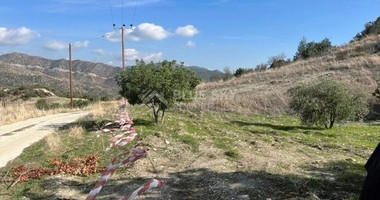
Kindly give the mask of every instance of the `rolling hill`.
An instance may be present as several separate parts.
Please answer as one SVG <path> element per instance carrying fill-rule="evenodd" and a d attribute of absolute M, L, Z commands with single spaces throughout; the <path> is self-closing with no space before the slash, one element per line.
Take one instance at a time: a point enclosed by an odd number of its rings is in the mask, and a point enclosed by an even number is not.
<path fill-rule="evenodd" d="M 32 56 L 20 53 L 12 53 L 8 54 L 0 55 L 0 86 L 7 88 L 8 87 L 17 87 L 23 85 L 34 85 L 36 84 L 52 88 L 57 91 L 61 91 L 62 94 L 67 94 L 69 89 L 69 78 L 68 61 L 64 59 L 56 60 L 51 60 L 36 56 Z M 115 97 L 117 94 L 119 89 L 114 79 L 115 75 L 120 72 L 120 68 L 100 63 L 96 63 L 78 60 L 73 60 L 73 70 L 74 88 L 76 96 L 80 95 L 103 96 Z M 189 67 L 192 69 L 201 77 L 206 81 L 215 76 L 222 76 L 223 73 L 216 71 L 211 71 L 207 69 L 199 67 Z"/>
<path fill-rule="evenodd" d="M 325 77 L 331 77 L 351 85 L 360 87 L 367 92 L 369 97 L 374 92 L 377 86 L 377 82 L 380 78 L 380 33 L 376 33 L 367 35 L 361 39 L 341 46 L 334 47 L 321 56 L 311 58 L 307 59 L 294 61 L 280 68 L 270 69 L 260 72 L 254 72 L 223 82 L 213 82 L 200 84 L 197 88 L 199 94 L 197 99 L 192 103 L 181 105 L 185 108 L 199 110 L 217 110 L 246 113 L 256 112 L 257 113 L 275 113 L 279 114 L 287 112 L 289 99 L 288 89 L 302 83 L 316 80 Z"/>

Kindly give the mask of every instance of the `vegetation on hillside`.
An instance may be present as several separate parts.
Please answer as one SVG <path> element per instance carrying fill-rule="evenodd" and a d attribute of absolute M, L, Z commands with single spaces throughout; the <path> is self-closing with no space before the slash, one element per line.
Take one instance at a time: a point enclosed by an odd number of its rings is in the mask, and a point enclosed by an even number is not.
<path fill-rule="evenodd" d="M 294 60 L 303 59 L 307 59 L 307 58 L 319 56 L 326 52 L 326 51 L 332 47 L 330 40 L 327 38 L 326 38 L 319 42 L 313 42 L 315 41 L 309 42 L 308 43 L 305 37 L 301 39 L 298 46 L 297 51 L 294 57 Z"/>
<path fill-rule="evenodd" d="M 365 24 L 364 27 L 365 27 L 364 30 L 359 33 L 355 36 L 353 41 L 357 41 L 362 39 L 371 35 L 376 35 L 380 34 L 380 17 L 379 17 L 374 21 L 372 21 Z"/>
<path fill-rule="evenodd" d="M 322 125 L 326 128 L 332 128 L 336 122 L 348 119 L 354 120 L 361 119 L 368 113 L 368 105 L 366 95 L 358 89 L 351 88 L 344 84 L 331 79 L 323 79 L 323 80 L 300 85 L 289 90 L 291 98 L 290 103 L 290 108 L 299 116 L 302 123 L 308 125 Z"/>

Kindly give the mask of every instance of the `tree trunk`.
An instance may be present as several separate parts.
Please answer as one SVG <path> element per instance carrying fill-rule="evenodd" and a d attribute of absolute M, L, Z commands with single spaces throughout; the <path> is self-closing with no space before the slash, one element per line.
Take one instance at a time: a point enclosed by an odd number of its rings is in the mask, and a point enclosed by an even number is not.
<path fill-rule="evenodd" d="M 158 117 L 159 113 L 158 115 L 159 109 L 159 105 L 152 104 L 152 108 L 154 117 L 154 122 L 157 123 L 158 123 L 158 119 L 159 115 Z"/>
<path fill-rule="evenodd" d="M 161 125 L 164 121 L 164 119 L 165 109 L 163 109 L 162 112 L 161 121 Z"/>
<path fill-rule="evenodd" d="M 330 122 L 329 129 L 333 128 L 333 127 L 335 120 L 336 117 L 334 116 L 336 116 L 335 113 L 331 113 L 330 116 Z"/>

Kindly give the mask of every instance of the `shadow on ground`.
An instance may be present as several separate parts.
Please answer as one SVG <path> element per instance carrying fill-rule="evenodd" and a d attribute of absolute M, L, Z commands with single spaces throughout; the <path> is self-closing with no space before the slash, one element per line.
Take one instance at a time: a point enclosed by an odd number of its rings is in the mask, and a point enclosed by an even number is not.
<path fill-rule="evenodd" d="M 266 123 L 257 123 L 238 121 L 233 121 L 231 122 L 240 126 L 255 126 L 271 128 L 277 130 L 285 131 L 300 130 L 324 130 L 324 129 L 320 127 L 316 127 L 298 126 L 291 126 L 277 125 Z"/>
<path fill-rule="evenodd" d="M 334 162 L 327 163 L 320 167 L 310 166 L 304 166 L 306 172 L 310 172 L 310 176 L 289 175 L 273 174 L 262 171 L 242 172 L 217 172 L 202 168 L 188 170 L 169 174 L 169 178 L 164 178 L 167 185 L 159 189 L 155 189 L 138 199 L 160 199 L 183 200 L 207 199 L 222 200 L 269 199 L 358 199 L 365 176 L 365 172 L 363 166 L 349 161 L 343 160 Z M 101 192 L 97 199 L 120 199 L 125 193 L 130 192 L 142 185 L 149 179 L 135 178 L 125 175 L 118 178 L 111 177 L 106 185 Z M 77 181 L 69 180 L 56 180 L 57 184 L 48 179 L 44 183 L 46 189 L 56 191 L 58 187 L 70 187 L 65 189 L 76 191 L 84 197 L 96 183 L 81 183 Z M 43 197 L 38 194 L 34 194 L 33 191 L 27 191 L 25 196 L 31 198 L 38 197 L 38 199 L 81 199 L 71 197 L 59 196 L 53 191 L 51 195 Z"/>
<path fill-rule="evenodd" d="M 101 129 L 105 124 L 109 122 L 110 121 L 102 120 L 104 121 L 88 120 L 83 120 L 85 121 L 72 122 L 74 123 L 67 124 L 59 128 L 60 132 L 62 130 L 67 130 L 71 128 L 72 127 L 79 126 L 83 128 L 85 130 L 89 132 L 93 131 L 97 131 Z"/>

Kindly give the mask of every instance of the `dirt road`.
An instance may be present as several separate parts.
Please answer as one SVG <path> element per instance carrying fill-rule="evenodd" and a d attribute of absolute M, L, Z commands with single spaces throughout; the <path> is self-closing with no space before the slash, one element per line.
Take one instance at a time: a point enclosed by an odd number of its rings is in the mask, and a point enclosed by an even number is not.
<path fill-rule="evenodd" d="M 7 162 L 15 158 L 20 155 L 23 149 L 40 140 L 58 128 L 64 125 L 75 121 L 81 117 L 86 116 L 90 111 L 80 111 L 82 112 L 68 113 L 62 113 L 41 117 L 30 119 L 12 124 L 8 125 L 0 126 L 0 168 L 5 166 Z"/>

